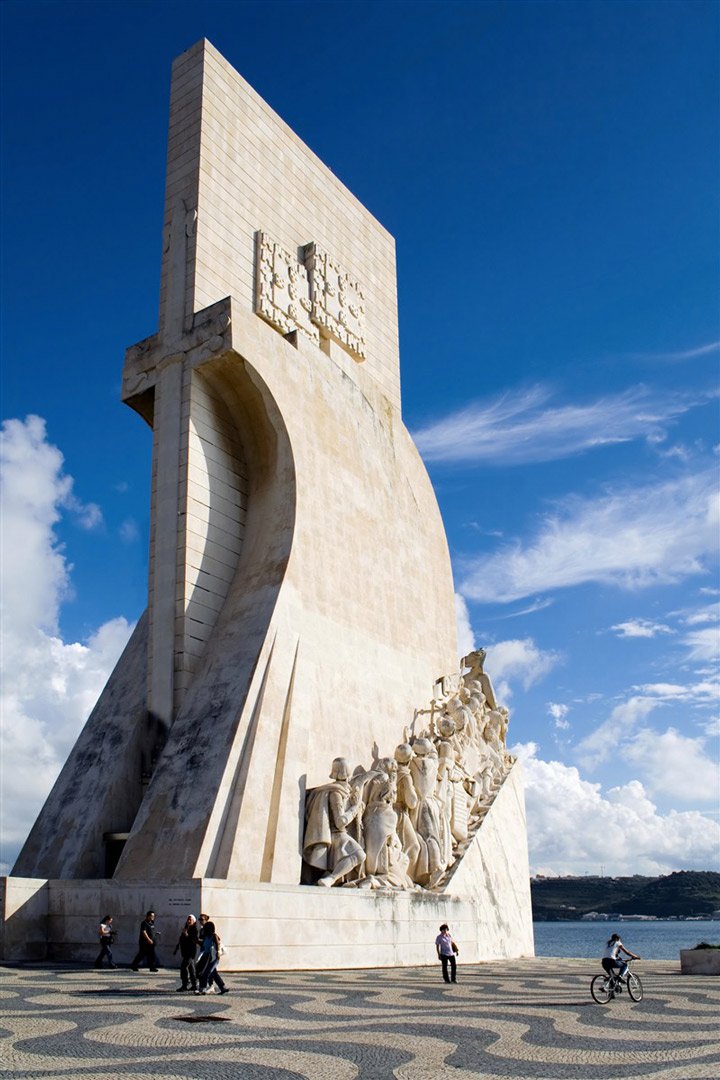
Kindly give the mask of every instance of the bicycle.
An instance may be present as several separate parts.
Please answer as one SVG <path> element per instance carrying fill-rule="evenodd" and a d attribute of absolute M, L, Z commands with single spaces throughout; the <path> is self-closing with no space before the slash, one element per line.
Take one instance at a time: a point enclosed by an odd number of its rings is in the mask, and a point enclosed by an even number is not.
<path fill-rule="evenodd" d="M 622 987 L 625 986 L 628 994 L 632 1001 L 637 1002 L 641 1001 L 643 997 L 643 988 L 640 979 L 629 967 L 633 960 L 628 960 L 625 975 L 621 977 L 620 973 L 596 975 L 592 980 L 590 988 L 593 999 L 600 1004 L 605 1004 L 617 995 L 622 993 Z"/>

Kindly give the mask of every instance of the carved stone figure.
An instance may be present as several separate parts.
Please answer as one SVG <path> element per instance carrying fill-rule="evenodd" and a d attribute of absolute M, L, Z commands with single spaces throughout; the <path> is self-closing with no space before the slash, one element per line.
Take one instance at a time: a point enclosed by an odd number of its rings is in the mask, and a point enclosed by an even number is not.
<path fill-rule="evenodd" d="M 411 818 L 418 804 L 418 797 L 410 771 L 410 763 L 413 757 L 413 749 L 407 742 L 396 746 L 395 757 L 397 764 L 396 797 L 395 809 L 397 814 L 397 833 L 402 849 L 408 860 L 408 873 L 412 879 L 416 881 L 416 868 L 421 846 Z"/>
<path fill-rule="evenodd" d="M 442 861 L 447 867 L 453 859 L 453 830 L 452 825 L 454 801 L 455 796 L 453 778 L 455 759 L 455 753 L 450 743 L 441 741 L 438 745 L 438 767 L 437 796 L 439 804 L 441 829 L 440 836 Z"/>
<path fill-rule="evenodd" d="M 333 782 L 316 789 L 311 793 L 307 808 L 307 821 L 302 855 L 307 863 L 326 872 L 319 880 L 317 884 L 329 887 L 348 875 L 354 869 L 362 864 L 365 858 L 365 852 L 358 842 L 347 832 L 347 827 L 357 816 L 361 808 L 361 792 L 357 786 L 352 786 L 349 780 L 350 770 L 345 758 L 337 758 L 333 760 L 330 776 Z"/>
<path fill-rule="evenodd" d="M 398 819 L 395 808 L 397 764 L 393 758 L 383 758 L 378 762 L 376 767 L 379 771 L 374 779 L 370 780 L 365 791 L 366 807 L 363 819 L 364 842 L 366 863 L 365 870 L 368 875 L 380 875 L 389 873 L 391 862 L 391 843 L 396 834 Z"/>
<path fill-rule="evenodd" d="M 414 756 L 410 764 L 411 773 L 419 801 L 413 813 L 413 823 L 420 842 L 421 848 L 417 863 L 415 879 L 421 884 L 433 887 L 437 882 L 446 868 L 446 864 L 443 860 L 443 847 L 441 839 L 441 826 L 438 800 L 435 793 L 438 771 L 438 756 L 433 744 L 429 739 L 419 738 L 413 744 Z"/>

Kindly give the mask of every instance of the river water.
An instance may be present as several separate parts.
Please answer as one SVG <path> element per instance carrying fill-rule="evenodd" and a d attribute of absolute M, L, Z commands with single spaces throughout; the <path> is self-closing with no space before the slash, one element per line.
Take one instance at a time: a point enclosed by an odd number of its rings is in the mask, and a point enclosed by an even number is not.
<path fill-rule="evenodd" d="M 630 951 L 650 960 L 679 960 L 679 950 L 691 948 L 702 941 L 720 945 L 720 921 L 669 921 L 659 920 L 648 922 L 604 921 L 600 922 L 586 921 L 534 922 L 535 950 L 537 956 L 562 957 L 597 958 L 603 955 L 606 942 L 613 932 L 619 933 L 624 944 Z"/>

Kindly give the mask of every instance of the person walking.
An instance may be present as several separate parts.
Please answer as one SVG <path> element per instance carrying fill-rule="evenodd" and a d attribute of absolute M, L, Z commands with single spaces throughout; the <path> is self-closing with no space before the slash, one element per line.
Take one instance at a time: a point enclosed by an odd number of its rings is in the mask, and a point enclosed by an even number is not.
<path fill-rule="evenodd" d="M 157 933 L 155 926 L 155 913 L 150 909 L 140 926 L 138 952 L 131 965 L 132 971 L 138 971 L 140 964 L 146 962 L 151 972 L 157 972 L 159 964 L 155 948 Z"/>
<path fill-rule="evenodd" d="M 212 983 L 218 986 L 220 994 L 229 993 L 229 989 L 225 984 L 217 969 L 220 956 L 221 943 L 214 924 L 206 914 L 200 914 L 201 927 L 200 934 L 201 950 L 197 966 L 197 973 L 199 981 L 199 987 L 195 992 L 202 995 L 214 992 Z"/>
<path fill-rule="evenodd" d="M 174 955 L 180 950 L 182 959 L 180 967 L 181 987 L 177 988 L 177 993 L 190 990 L 197 991 L 197 978 L 195 961 L 198 943 L 198 930 L 195 915 L 189 914 L 174 951 Z"/>
<path fill-rule="evenodd" d="M 114 969 L 118 966 L 113 962 L 111 947 L 114 938 L 113 923 L 113 915 L 105 915 L 103 920 L 100 925 L 100 942 L 101 950 L 95 962 L 95 967 L 98 968 L 102 967 L 103 958 L 107 958 L 109 967 Z"/>
<path fill-rule="evenodd" d="M 438 956 L 442 964 L 443 978 L 446 983 L 457 983 L 456 973 L 457 969 L 456 956 L 459 950 L 451 935 L 447 924 L 440 925 L 440 932 L 436 938 L 435 942 Z"/>

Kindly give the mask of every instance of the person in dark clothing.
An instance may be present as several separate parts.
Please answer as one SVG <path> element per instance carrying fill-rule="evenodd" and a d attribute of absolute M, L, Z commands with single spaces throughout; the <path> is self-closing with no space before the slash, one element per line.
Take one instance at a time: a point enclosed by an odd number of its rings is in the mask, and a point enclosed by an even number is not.
<path fill-rule="evenodd" d="M 181 987 L 177 988 L 177 992 L 192 990 L 197 990 L 197 978 L 195 960 L 198 942 L 198 930 L 195 915 L 189 914 L 174 951 L 174 955 L 180 950 L 182 959 L 180 967 Z"/>
<path fill-rule="evenodd" d="M 102 967 L 102 962 L 105 957 L 107 958 L 109 967 L 114 969 L 118 965 L 114 965 L 111 947 L 114 938 L 113 923 L 113 915 L 106 915 L 100 925 L 100 940 L 101 950 L 95 962 L 95 967 L 98 968 Z"/>
<path fill-rule="evenodd" d="M 157 934 L 155 927 L 155 916 L 153 911 L 148 911 L 145 918 L 142 922 L 140 928 L 138 952 L 131 965 L 133 971 L 137 971 L 141 963 L 145 961 L 152 972 L 158 971 L 159 964 L 155 949 L 155 942 Z"/>
<path fill-rule="evenodd" d="M 216 984 L 221 995 L 230 991 L 217 971 L 220 955 L 220 939 L 216 931 L 215 925 L 205 913 L 200 915 L 201 926 L 200 936 L 201 952 L 198 960 L 197 971 L 199 982 L 198 994 L 206 994 L 214 992 L 212 983 Z"/>

